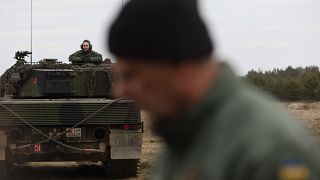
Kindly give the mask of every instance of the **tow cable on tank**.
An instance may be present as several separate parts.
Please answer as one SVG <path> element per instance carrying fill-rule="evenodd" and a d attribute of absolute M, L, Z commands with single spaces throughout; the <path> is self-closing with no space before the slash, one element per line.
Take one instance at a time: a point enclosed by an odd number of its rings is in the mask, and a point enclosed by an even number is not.
<path fill-rule="evenodd" d="M 0 106 L 1 106 L 7 110 L 9 112 L 15 116 L 24 123 L 42 135 L 47 138 L 47 139 L 40 141 L 39 142 L 25 145 L 16 147 L 13 149 L 22 149 L 39 144 L 42 144 L 51 140 L 58 144 L 71 149 L 80 151 L 89 152 L 94 152 L 98 153 L 105 152 L 100 150 L 94 149 L 84 149 L 71 146 L 56 140 L 54 139 L 60 136 L 65 134 L 69 131 L 67 130 L 66 130 L 57 135 L 53 137 L 50 137 L 41 131 L 25 120 L 20 116 L 8 107 L 1 103 L 0 102 Z M 110 107 L 113 104 L 123 99 L 124 98 L 118 98 L 120 99 L 116 99 L 110 103 L 100 108 L 96 111 L 79 122 L 70 128 L 71 129 L 75 128 L 83 123 L 98 113 L 106 108 Z"/>

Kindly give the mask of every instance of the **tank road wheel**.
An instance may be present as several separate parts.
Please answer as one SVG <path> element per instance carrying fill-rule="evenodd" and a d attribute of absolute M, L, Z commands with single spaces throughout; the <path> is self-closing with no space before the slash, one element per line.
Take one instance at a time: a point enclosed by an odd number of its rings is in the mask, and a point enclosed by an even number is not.
<path fill-rule="evenodd" d="M 6 156 L 7 156 L 7 148 L 6 150 L 7 142 L 7 135 L 6 137 L 5 132 L 0 130 L 0 180 L 7 180 L 8 178 L 8 169 L 9 169 Z"/>
<path fill-rule="evenodd" d="M 111 160 L 107 162 L 104 162 L 103 165 L 105 166 L 106 172 L 108 177 L 114 179 L 120 179 L 132 177 L 136 177 L 138 175 L 139 171 L 140 161 L 137 159 L 131 159 L 127 160 Z"/>
<path fill-rule="evenodd" d="M 3 180 L 7 180 L 8 178 L 8 163 L 4 160 L 0 160 L 0 179 Z"/>

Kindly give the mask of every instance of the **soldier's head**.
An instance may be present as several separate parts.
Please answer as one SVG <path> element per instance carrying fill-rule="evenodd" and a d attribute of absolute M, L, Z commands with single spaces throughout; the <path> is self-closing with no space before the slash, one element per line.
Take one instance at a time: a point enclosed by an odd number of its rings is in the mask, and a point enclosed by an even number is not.
<path fill-rule="evenodd" d="M 116 56 L 117 62 L 117 67 L 116 74 L 118 78 L 115 85 L 115 94 L 133 99 L 140 103 L 142 107 L 148 110 L 157 116 L 173 116 L 177 113 L 185 110 L 198 98 L 200 91 L 205 91 L 200 87 L 207 84 L 207 78 L 210 74 L 213 61 L 211 61 L 214 51 L 214 47 L 206 28 L 198 12 L 196 0 L 131 0 L 122 10 L 114 22 L 109 32 L 109 50 Z"/>
<path fill-rule="evenodd" d="M 92 50 L 92 46 L 89 40 L 84 40 L 80 46 L 82 50 L 87 52 Z"/>

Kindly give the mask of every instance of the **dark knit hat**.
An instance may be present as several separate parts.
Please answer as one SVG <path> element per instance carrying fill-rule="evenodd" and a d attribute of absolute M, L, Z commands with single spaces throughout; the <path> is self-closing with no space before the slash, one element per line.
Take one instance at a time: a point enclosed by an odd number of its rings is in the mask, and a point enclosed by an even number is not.
<path fill-rule="evenodd" d="M 212 54 L 214 50 L 213 45 L 209 37 L 208 31 L 199 14 L 196 0 L 130 0 L 124 7 L 112 25 L 109 34 L 109 47 L 111 52 L 115 55 L 130 58 L 155 59 L 173 61 L 171 60 L 177 61 L 187 59 L 201 58 Z"/>

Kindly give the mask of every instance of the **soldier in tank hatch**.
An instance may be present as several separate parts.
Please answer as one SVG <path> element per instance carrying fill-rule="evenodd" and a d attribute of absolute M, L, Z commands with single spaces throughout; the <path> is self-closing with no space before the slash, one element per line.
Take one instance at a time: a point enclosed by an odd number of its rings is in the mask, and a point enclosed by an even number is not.
<path fill-rule="evenodd" d="M 100 64 L 102 61 L 102 55 L 92 50 L 92 45 L 89 40 L 84 40 L 80 46 L 81 48 L 82 49 L 74 53 L 69 56 L 69 61 L 73 63 L 71 64 L 82 64 L 89 63 Z"/>
<path fill-rule="evenodd" d="M 152 121 L 154 131 L 164 139 L 166 144 L 155 165 L 150 180 L 181 180 L 185 179 L 228 180 L 316 180 L 320 179 L 320 170 L 319 148 L 304 128 L 298 125 L 291 116 L 275 104 L 271 97 L 239 80 L 230 66 L 225 63 L 221 63 L 215 52 L 214 44 L 198 11 L 196 0 L 130 0 L 124 7 L 112 25 L 109 34 L 108 42 L 110 51 L 117 57 L 117 80 L 115 89 L 118 96 L 134 99 L 155 118 Z"/>

